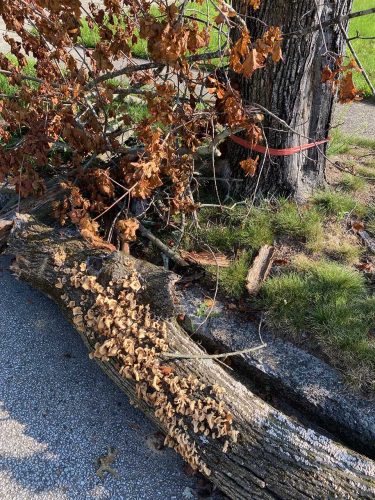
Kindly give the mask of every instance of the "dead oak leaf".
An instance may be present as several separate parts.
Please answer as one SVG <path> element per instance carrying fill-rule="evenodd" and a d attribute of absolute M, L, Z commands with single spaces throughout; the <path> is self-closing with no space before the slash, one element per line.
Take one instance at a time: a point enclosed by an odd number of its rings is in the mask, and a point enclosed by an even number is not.
<path fill-rule="evenodd" d="M 134 241 L 136 238 L 136 232 L 139 227 L 139 223 L 137 219 L 131 218 L 129 219 L 123 219 L 117 222 L 116 227 L 118 233 L 120 237 L 123 241 Z"/>
<path fill-rule="evenodd" d="M 258 69 L 263 67 L 264 66 L 263 61 L 264 60 L 262 56 L 258 52 L 256 49 L 252 49 L 248 55 L 247 56 L 242 66 L 242 70 L 241 71 L 244 76 L 248 78 L 249 77 Z"/>
<path fill-rule="evenodd" d="M 244 160 L 240 162 L 240 166 L 244 171 L 246 176 L 248 176 L 252 177 L 255 175 L 257 167 L 259 161 L 259 157 L 258 155 L 255 159 L 251 159 L 251 158 Z"/>
<path fill-rule="evenodd" d="M 340 81 L 339 86 L 339 93 L 338 91 L 339 98 L 339 102 L 343 104 L 352 102 L 352 101 L 361 99 L 361 94 L 354 84 L 352 72 L 349 71 Z"/>
<path fill-rule="evenodd" d="M 106 455 L 100 456 L 97 460 L 97 464 L 98 468 L 96 471 L 96 475 L 103 479 L 105 473 L 108 473 L 115 477 L 119 477 L 117 472 L 111 465 L 115 460 L 117 456 L 117 451 L 114 447 L 109 447 Z"/>

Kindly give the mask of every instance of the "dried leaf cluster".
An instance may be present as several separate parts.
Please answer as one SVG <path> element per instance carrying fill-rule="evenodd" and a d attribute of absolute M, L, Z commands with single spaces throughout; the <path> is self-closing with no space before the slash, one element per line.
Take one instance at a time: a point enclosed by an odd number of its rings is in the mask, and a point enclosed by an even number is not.
<path fill-rule="evenodd" d="M 8 31 L 5 37 L 15 60 L 0 53 L 0 71 L 15 89 L 15 94 L 3 97 L 0 103 L 0 183 L 6 180 L 14 185 L 21 196 L 42 195 L 46 188 L 46 180 L 56 176 L 62 179 L 66 197 L 55 206 L 55 213 L 61 222 L 72 221 L 93 245 L 112 249 L 114 238 L 113 221 L 132 219 L 132 203 L 143 201 L 143 213 L 151 210 L 166 223 L 172 214 L 196 209 L 190 188 L 194 173 L 195 154 L 198 148 L 210 142 L 224 128 L 244 131 L 250 144 L 261 144 L 263 136 L 259 121 L 259 111 L 244 104 L 231 75 L 236 72 L 240 78 L 249 78 L 267 64 L 281 64 L 283 36 L 279 27 L 265 25 L 262 36 L 254 40 L 246 25 L 246 14 L 238 12 L 223 0 L 210 3 L 213 12 L 204 19 L 197 8 L 205 1 L 165 3 L 161 0 L 106 0 L 99 6 L 93 3 L 85 11 L 80 0 L 3 0 L 0 4 L 0 13 Z M 339 89 L 340 101 L 345 102 L 357 96 L 349 71 L 339 78 L 344 70 L 340 62 L 335 69 L 325 68 L 323 79 Z M 92 30 L 97 29 L 100 39 L 95 48 L 86 48 L 79 45 L 82 18 Z M 132 58 L 132 49 L 141 40 L 147 46 L 150 62 L 140 64 Z M 145 116 L 136 120 L 132 114 L 130 97 L 139 99 L 146 110 Z M 256 174 L 258 158 L 242 161 L 241 166 L 248 177 Z M 208 62 L 213 58 L 221 59 L 221 68 L 209 74 L 199 63 Z M 210 37 L 219 31 L 221 43 L 215 52 L 209 52 Z M 35 61 L 35 77 L 29 77 L 23 73 L 30 57 Z M 262 0 L 249 0 L 245 7 L 250 11 L 259 9 Z M 121 222 L 118 226 L 121 240 L 132 240 Z"/>
<path fill-rule="evenodd" d="M 328 65 L 324 67 L 322 75 L 322 82 L 331 85 L 334 93 L 337 89 L 338 93 L 339 102 L 343 104 L 352 102 L 361 99 L 361 93 L 356 87 L 353 80 L 353 71 L 361 71 L 354 59 L 353 59 L 346 65 L 343 64 L 343 58 L 339 57 L 334 62 L 332 69 Z"/>

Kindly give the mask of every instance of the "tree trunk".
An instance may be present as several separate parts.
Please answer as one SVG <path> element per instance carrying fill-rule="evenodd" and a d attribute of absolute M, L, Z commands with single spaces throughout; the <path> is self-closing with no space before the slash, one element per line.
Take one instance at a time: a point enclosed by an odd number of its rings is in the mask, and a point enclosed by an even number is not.
<path fill-rule="evenodd" d="M 265 68 L 256 71 L 250 79 L 241 78 L 239 82 L 240 91 L 247 104 L 258 103 L 288 124 L 296 133 L 288 130 L 275 118 L 265 115 L 264 126 L 268 146 L 272 148 L 288 148 L 327 138 L 331 123 L 334 97 L 330 88 L 320 82 L 323 66 L 332 62 L 335 56 L 343 53 L 345 41 L 338 26 L 334 25 L 324 28 L 324 37 L 321 29 L 299 37 L 289 37 L 285 34 L 310 27 L 340 15 L 348 15 L 352 6 L 352 0 L 335 1 L 327 0 L 276 0 L 272 1 L 262 0 L 259 11 L 246 12 L 251 16 L 247 22 L 250 33 L 253 39 L 261 36 L 265 29 L 260 20 L 266 22 L 268 26 L 279 26 L 284 34 L 283 51 L 283 60 L 276 64 L 271 61 L 267 63 Z M 246 182 L 237 185 L 241 190 L 238 194 L 249 196 L 253 194 L 256 188 L 258 194 L 273 194 L 292 195 L 297 199 L 303 200 L 309 197 L 314 190 L 324 185 L 325 177 L 325 159 L 323 154 L 327 146 L 324 145 L 290 156 L 265 158 L 260 164 L 258 175 L 254 178 L 246 178 Z M 248 157 L 249 151 L 240 146 L 229 141 L 229 155 L 234 177 L 242 174 L 238 162 Z M 243 0 L 234 0 L 234 7 L 240 12 L 244 11 Z"/>
<path fill-rule="evenodd" d="M 374 498 L 375 493 L 375 466 L 374 462 L 301 425 L 262 401 L 212 359 L 208 358 L 175 321 L 174 274 L 119 252 L 111 253 L 91 248 L 81 237 L 69 230 L 55 230 L 37 222 L 29 216 L 18 216 L 10 237 L 9 251 L 16 255 L 15 271 L 24 279 L 54 299 L 73 323 L 87 346 L 102 368 L 139 407 L 166 433 L 168 444 L 176 449 L 189 463 L 202 471 L 232 499 Z M 147 310 L 145 303 L 150 303 L 151 315 Z M 180 358 L 174 353 L 180 353 L 189 359 Z"/>

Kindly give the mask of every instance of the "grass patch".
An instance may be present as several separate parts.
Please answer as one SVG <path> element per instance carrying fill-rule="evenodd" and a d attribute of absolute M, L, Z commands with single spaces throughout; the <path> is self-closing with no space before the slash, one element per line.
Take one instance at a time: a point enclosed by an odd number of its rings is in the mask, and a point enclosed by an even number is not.
<path fill-rule="evenodd" d="M 375 139 L 372 139 L 344 134 L 337 128 L 332 130 L 330 144 L 327 152 L 328 156 L 333 156 L 343 154 L 350 152 L 354 148 L 375 149 Z"/>
<path fill-rule="evenodd" d="M 244 252 L 227 268 L 219 268 L 218 275 L 219 285 L 223 291 L 224 290 L 227 295 L 235 299 L 239 299 L 244 293 L 248 270 L 251 263 L 252 252 Z M 210 273 L 215 277 L 217 272 L 216 268 L 211 268 Z"/>
<path fill-rule="evenodd" d="M 354 175 L 348 174 L 344 174 L 339 185 L 340 185 L 341 189 L 348 192 L 355 191 L 363 190 L 366 186 L 366 182 L 361 178 Z"/>
<path fill-rule="evenodd" d="M 366 230 L 368 230 L 371 234 L 375 236 L 375 205 L 373 204 L 369 207 L 368 212 L 366 219 Z"/>
<path fill-rule="evenodd" d="M 282 199 L 279 202 L 279 206 L 272 219 L 272 224 L 274 229 L 275 235 L 279 237 L 288 236 L 306 243 L 309 248 L 320 247 L 323 234 L 322 217 L 315 208 L 307 206 L 299 207 L 295 202 Z"/>
<path fill-rule="evenodd" d="M 233 210 L 225 211 L 219 214 L 215 211 L 205 209 L 201 210 L 199 215 L 201 228 L 198 234 L 198 240 L 206 243 L 216 250 L 227 253 L 236 254 L 239 250 L 247 248 L 256 251 L 264 244 L 272 244 L 274 239 L 274 233 L 271 222 L 269 207 L 265 203 L 262 206 L 249 209 L 246 207 L 237 207 Z M 189 244 L 193 244 L 190 240 Z"/>
<path fill-rule="evenodd" d="M 315 262 L 306 258 L 296 263 L 296 269 L 266 281 L 262 287 L 260 304 L 267 311 L 268 321 L 273 327 L 286 331 L 298 339 L 302 333 L 309 332 L 319 346 L 330 358 L 333 364 L 339 367 L 343 357 L 351 360 L 352 367 L 364 364 L 375 368 L 375 339 L 370 339 L 370 330 L 375 327 L 375 297 L 368 293 L 363 276 L 358 272 L 346 266 L 326 261 Z M 375 383 L 373 378 L 364 382 L 365 388 L 375 389 Z"/>
<path fill-rule="evenodd" d="M 372 83 L 375 83 L 375 39 L 370 40 L 353 40 L 352 43 L 353 47 L 357 54 Z M 354 37 L 359 32 L 362 37 L 374 37 L 375 14 L 352 19 L 349 26 L 349 37 Z M 359 89 L 365 93 L 365 95 L 371 95 L 371 92 L 363 76 L 359 73 L 354 73 L 354 80 Z M 375 6 L 373 0 L 355 0 L 353 11 L 358 11 L 368 9 Z M 353 58 L 349 50 L 347 52 L 348 57 Z"/>
<path fill-rule="evenodd" d="M 348 264 L 352 264 L 356 262 L 360 259 L 362 252 L 361 247 L 357 245 L 346 242 L 336 241 L 338 242 L 330 242 L 325 245 L 325 253 L 334 260 L 338 260 Z"/>
<path fill-rule="evenodd" d="M 375 217 L 366 222 L 368 223 L 366 225 L 366 230 L 368 230 L 374 237 L 375 235 Z"/>
<path fill-rule="evenodd" d="M 127 106 L 126 110 L 129 115 L 131 119 L 134 123 L 138 123 L 144 119 L 147 118 L 149 114 L 147 105 L 143 102 L 140 102 L 130 101 Z"/>
<path fill-rule="evenodd" d="M 95 22 L 94 27 L 90 28 L 85 18 L 81 18 L 81 24 L 80 35 L 77 42 L 87 48 L 95 48 L 100 41 L 99 27 Z"/>
<path fill-rule="evenodd" d="M 371 166 L 370 168 L 363 166 L 359 166 L 357 167 L 356 168 L 356 172 L 360 175 L 371 179 L 375 179 L 375 172 L 373 168 Z"/>
<path fill-rule="evenodd" d="M 299 207 L 296 203 L 281 198 L 274 204 L 265 201 L 258 206 L 249 208 L 245 206 L 237 207 L 233 210 L 225 211 L 219 215 L 215 212 L 202 210 L 200 214 L 201 229 L 199 234 L 199 238 L 217 250 L 224 252 L 250 249 L 256 252 L 263 244 L 272 244 L 276 238 L 289 237 L 311 245 L 320 240 L 323 230 L 321 214 L 313 207 Z"/>
<path fill-rule="evenodd" d="M 366 207 L 357 201 L 349 194 L 338 191 L 328 191 L 321 191 L 315 194 L 312 199 L 313 202 L 321 213 L 327 216 L 334 216 L 341 220 L 344 216 L 352 212 L 361 217 L 366 214 Z"/>
<path fill-rule="evenodd" d="M 221 212 L 211 209 L 202 209 L 199 214 L 199 220 L 200 228 L 197 232 L 195 238 L 192 237 L 193 231 L 187 231 L 183 243 L 184 248 L 191 250 L 205 249 L 208 244 L 212 250 L 222 252 L 234 259 L 230 267 L 219 270 L 219 282 L 221 290 L 230 297 L 237 299 L 245 293 L 245 283 L 252 256 L 257 252 L 262 245 L 274 243 L 275 239 L 289 238 L 294 243 L 305 245 L 308 250 L 320 250 L 323 240 L 323 217 L 313 206 L 300 208 L 294 203 L 284 199 L 272 203 L 265 201 L 256 207 L 239 206 L 232 210 L 225 210 Z M 216 268 L 212 268 L 209 273 L 216 276 Z"/>
<path fill-rule="evenodd" d="M 10 85 L 9 80 L 5 75 L 0 75 L 0 93 L 7 96 L 11 96 L 16 94 L 18 90 L 18 86 Z M 22 74 L 29 76 L 36 76 L 35 63 L 37 62 L 29 57 L 27 64 L 23 69 Z M 10 53 L 5 55 L 13 64 L 18 66 L 18 62 L 15 56 Z M 28 85 L 35 87 L 38 84 L 34 82 L 28 82 Z"/>

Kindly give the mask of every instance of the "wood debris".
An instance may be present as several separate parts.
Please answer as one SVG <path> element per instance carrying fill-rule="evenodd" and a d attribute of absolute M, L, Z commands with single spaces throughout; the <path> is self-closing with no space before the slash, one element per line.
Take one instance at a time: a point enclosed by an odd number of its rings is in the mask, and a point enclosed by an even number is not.
<path fill-rule="evenodd" d="M 189 262 L 199 265 L 208 265 L 220 267 L 229 267 L 231 263 L 230 259 L 221 253 L 206 252 L 204 251 L 200 252 L 196 252 L 192 251 L 191 252 L 180 250 L 180 255 L 181 253 L 182 258 Z"/>
<path fill-rule="evenodd" d="M 272 265 L 274 253 L 274 247 L 269 245 L 262 246 L 254 260 L 253 263 L 248 272 L 246 282 L 246 287 L 249 294 L 253 296 L 258 293 L 263 282 L 268 276 L 270 272 Z"/>

